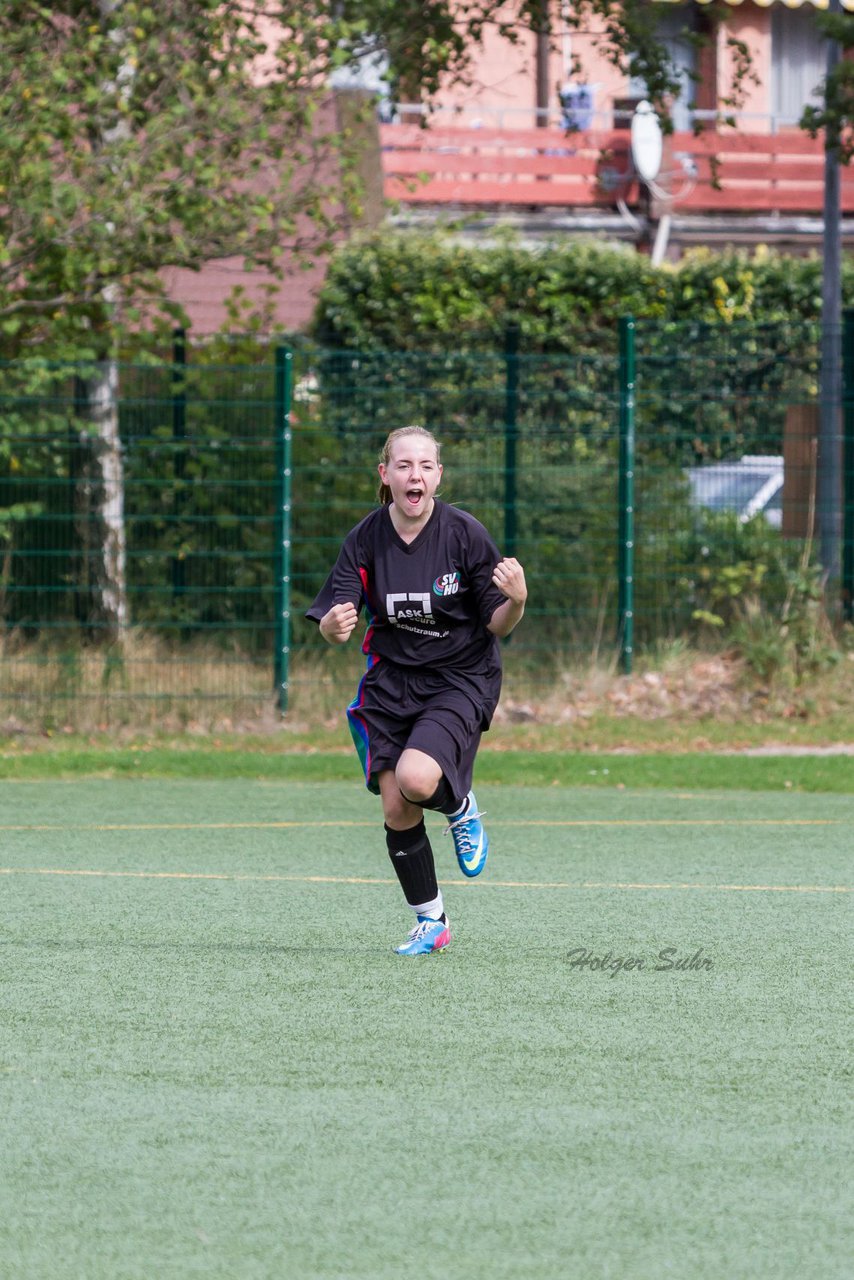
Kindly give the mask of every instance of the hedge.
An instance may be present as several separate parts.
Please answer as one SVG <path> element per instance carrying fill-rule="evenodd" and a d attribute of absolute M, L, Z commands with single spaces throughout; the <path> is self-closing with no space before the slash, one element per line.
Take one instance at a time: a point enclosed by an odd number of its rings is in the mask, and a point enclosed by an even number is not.
<path fill-rule="evenodd" d="M 789 257 L 760 247 L 753 252 L 690 250 L 679 263 L 653 267 L 649 259 L 632 250 L 586 239 L 528 249 L 508 238 L 480 248 L 460 243 L 447 234 L 382 233 L 352 240 L 336 252 L 320 296 L 313 326 L 313 334 L 325 347 L 367 350 L 424 350 L 451 345 L 456 350 L 492 349 L 501 344 L 508 324 L 519 324 L 523 349 L 528 352 L 603 351 L 614 345 L 617 319 L 628 313 L 666 329 L 694 324 L 718 327 L 738 322 L 761 326 L 818 322 L 821 307 L 822 265 L 818 257 Z M 843 273 L 844 302 L 854 305 L 854 267 L 846 260 Z"/>

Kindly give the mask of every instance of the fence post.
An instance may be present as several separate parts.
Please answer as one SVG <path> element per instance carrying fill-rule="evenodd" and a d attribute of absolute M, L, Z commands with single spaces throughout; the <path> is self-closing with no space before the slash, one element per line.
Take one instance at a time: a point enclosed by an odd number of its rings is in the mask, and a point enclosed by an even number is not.
<path fill-rule="evenodd" d="M 182 328 L 173 331 L 172 366 L 172 431 L 174 444 L 173 459 L 173 475 L 175 483 L 175 502 L 176 532 L 179 531 L 179 522 L 185 499 L 184 485 L 186 454 L 184 443 L 186 435 L 186 334 Z M 173 598 L 184 595 L 186 588 L 185 561 L 182 556 L 178 555 L 172 558 L 172 576 Z"/>
<path fill-rule="evenodd" d="M 293 351 L 281 345 L 275 352 L 275 514 L 274 559 L 274 682 L 279 710 L 284 714 L 288 707 L 290 652 L 291 504 L 292 487 L 291 446 L 291 410 L 293 375 Z"/>
<path fill-rule="evenodd" d="M 635 457 L 635 322 L 632 316 L 619 319 L 619 451 L 618 474 L 618 639 L 622 669 L 625 674 L 632 674 L 634 613 L 633 607 L 634 567 L 634 479 Z"/>
<path fill-rule="evenodd" d="M 846 621 L 854 621 L 854 309 L 846 308 L 843 317 L 843 536 L 841 589 L 843 616 Z"/>
<path fill-rule="evenodd" d="M 518 387 L 518 355 L 520 331 L 518 324 L 507 325 L 505 333 L 505 420 L 504 555 L 515 556 L 517 545 L 517 522 L 516 513 L 517 491 Z"/>

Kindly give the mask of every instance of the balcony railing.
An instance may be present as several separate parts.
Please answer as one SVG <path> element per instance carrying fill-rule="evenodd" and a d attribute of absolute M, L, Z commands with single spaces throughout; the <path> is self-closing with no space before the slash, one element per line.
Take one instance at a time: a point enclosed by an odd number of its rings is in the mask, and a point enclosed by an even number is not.
<path fill-rule="evenodd" d="M 536 128 L 507 124 L 501 127 L 478 122 L 448 124 L 446 114 L 423 124 L 398 122 L 380 125 L 385 195 L 403 205 L 470 207 L 603 208 L 639 202 L 643 190 L 632 163 L 628 129 L 609 127 L 596 117 L 589 128 L 572 132 L 554 124 Z M 658 177 L 648 188 L 660 207 L 674 213 L 821 214 L 823 201 L 824 153 L 821 139 L 813 141 L 797 127 L 774 132 L 770 116 L 740 120 L 741 128 L 723 127 L 673 134 L 665 139 L 663 163 Z M 842 211 L 854 214 L 854 173 L 842 167 Z"/>

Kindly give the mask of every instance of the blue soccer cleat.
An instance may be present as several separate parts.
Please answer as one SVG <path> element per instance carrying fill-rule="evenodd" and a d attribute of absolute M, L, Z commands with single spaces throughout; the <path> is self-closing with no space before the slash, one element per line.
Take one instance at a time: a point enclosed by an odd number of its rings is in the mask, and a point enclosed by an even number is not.
<path fill-rule="evenodd" d="M 416 926 L 412 929 L 406 941 L 395 949 L 397 954 L 408 956 L 425 955 L 444 950 L 450 944 L 451 936 L 447 919 L 435 920 L 418 915 Z"/>
<path fill-rule="evenodd" d="M 472 878 L 478 876 L 484 869 L 487 859 L 489 847 L 488 837 L 480 820 L 485 814 L 478 812 L 474 791 L 469 791 L 464 808 L 460 817 L 452 817 L 445 832 L 452 835 L 459 867 L 465 877 Z"/>

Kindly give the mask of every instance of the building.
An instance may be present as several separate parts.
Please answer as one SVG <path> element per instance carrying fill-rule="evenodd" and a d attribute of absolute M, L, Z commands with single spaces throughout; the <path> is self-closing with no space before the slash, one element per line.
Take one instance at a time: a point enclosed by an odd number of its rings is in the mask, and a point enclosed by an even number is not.
<path fill-rule="evenodd" d="M 631 115 L 645 95 L 645 85 L 620 76 L 596 48 L 591 37 L 558 16 L 556 37 L 546 55 L 533 34 L 514 47 L 492 35 L 477 58 L 472 88 L 448 90 L 427 129 L 405 128 L 421 115 L 421 109 L 400 105 L 394 124 L 381 127 L 386 194 L 398 203 L 397 223 L 414 227 L 448 212 L 478 212 L 481 233 L 500 221 L 514 224 L 529 238 L 585 232 L 628 241 L 674 257 L 691 244 L 769 244 L 796 253 L 819 247 L 822 241 L 825 155 L 821 139 L 813 140 L 798 126 L 804 106 L 819 102 L 827 55 L 813 4 L 778 0 L 733 2 L 728 24 L 712 34 L 705 3 L 659 1 L 661 34 L 681 72 L 684 91 L 671 107 L 675 133 L 665 141 L 659 170 L 642 182 L 630 144 Z M 737 111 L 724 106 L 736 82 L 731 40 L 738 41 L 750 53 L 751 73 L 742 83 Z M 854 183 L 842 169 L 843 212 L 854 216 Z M 685 32 L 700 34 L 709 31 L 708 44 L 699 48 Z M 842 223 L 845 239 L 854 239 L 854 223 Z"/>
<path fill-rule="evenodd" d="M 812 141 L 797 124 L 806 103 L 818 101 L 827 52 L 815 22 L 816 5 L 808 0 L 728 0 L 732 9 L 728 22 L 700 49 L 684 33 L 710 30 L 706 0 L 654 0 L 661 11 L 659 29 L 681 71 L 684 90 L 672 108 L 675 133 L 664 142 L 660 166 L 648 180 L 641 179 L 631 144 L 631 119 L 647 87 L 617 74 L 588 33 L 572 28 L 561 0 L 553 0 L 555 35 L 549 50 L 531 34 L 513 45 L 492 31 L 475 54 L 471 86 L 446 88 L 428 117 L 420 104 L 383 100 L 363 166 L 369 189 L 382 189 L 390 204 L 389 219 L 412 230 L 468 214 L 465 234 L 482 238 L 499 223 L 514 225 L 527 240 L 587 233 L 636 244 L 663 259 L 695 244 L 768 244 L 797 253 L 820 247 L 823 233 L 824 152 L 821 140 Z M 243 285 L 248 301 L 260 300 L 269 281 L 263 272 L 245 273 L 237 260 L 209 264 L 201 273 L 175 272 L 169 281 L 170 293 L 188 309 L 195 332 L 211 332 L 226 320 L 225 297 L 235 283 Z M 271 312 L 276 324 L 294 330 L 308 323 L 324 272 L 322 260 L 307 271 L 295 268 L 282 284 Z M 729 36 L 749 49 L 752 70 L 736 112 L 726 121 L 720 107 L 733 90 L 734 66 Z M 845 169 L 842 184 L 844 239 L 854 241 L 854 183 Z M 383 212 L 375 200 L 365 221 L 376 224 Z M 336 93 L 359 93 L 359 82 L 348 81 Z M 382 84 L 371 66 L 371 90 Z M 842 1 L 854 12 L 854 0 Z"/>

